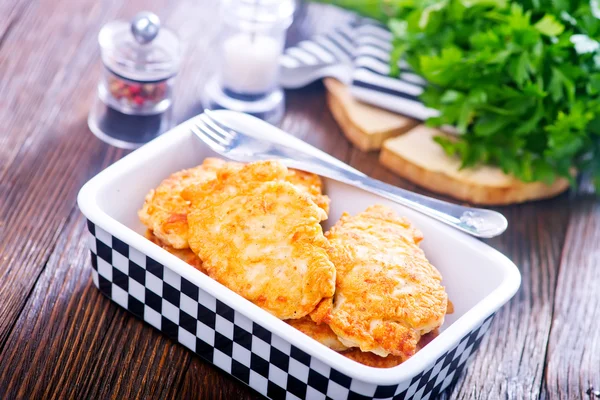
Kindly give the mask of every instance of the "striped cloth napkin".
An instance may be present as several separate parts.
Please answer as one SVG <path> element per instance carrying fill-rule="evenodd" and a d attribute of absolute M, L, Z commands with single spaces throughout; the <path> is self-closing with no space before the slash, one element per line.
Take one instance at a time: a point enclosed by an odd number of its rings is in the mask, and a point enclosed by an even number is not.
<path fill-rule="evenodd" d="M 281 58 L 281 69 L 280 82 L 284 88 L 298 88 L 325 77 L 333 77 L 348 85 L 353 96 L 361 101 L 420 120 L 425 120 L 430 117 L 438 115 L 437 111 L 426 107 L 419 99 L 427 83 L 412 71 L 404 61 L 400 62 L 400 77 L 390 77 L 390 56 L 392 35 L 386 27 L 371 19 L 357 18 L 356 20 L 334 29 L 329 33 L 318 35 L 286 50 Z"/>

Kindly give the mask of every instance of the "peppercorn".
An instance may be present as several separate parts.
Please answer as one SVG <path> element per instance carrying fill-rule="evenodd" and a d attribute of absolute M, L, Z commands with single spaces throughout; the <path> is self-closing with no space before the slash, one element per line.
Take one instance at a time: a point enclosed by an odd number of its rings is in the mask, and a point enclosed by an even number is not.
<path fill-rule="evenodd" d="M 108 77 L 108 87 L 110 92 L 113 97 L 129 107 L 136 108 L 151 108 L 166 98 L 167 92 L 167 85 L 166 81 L 150 83 L 142 83 L 131 81 L 109 74 Z"/>

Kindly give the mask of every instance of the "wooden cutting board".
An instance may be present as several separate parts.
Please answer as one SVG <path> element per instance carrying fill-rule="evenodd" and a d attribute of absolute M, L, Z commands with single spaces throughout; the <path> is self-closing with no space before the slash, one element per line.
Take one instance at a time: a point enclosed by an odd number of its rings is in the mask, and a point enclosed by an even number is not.
<path fill-rule="evenodd" d="M 328 105 L 334 117 L 343 130 L 347 138 L 358 148 L 363 151 L 379 150 L 386 139 L 397 136 L 409 130 L 419 124 L 416 120 L 369 105 L 358 101 L 353 98 L 344 84 L 332 78 L 325 78 L 324 83 L 327 90 L 327 97 Z"/>
<path fill-rule="evenodd" d="M 325 82 L 330 110 L 346 136 L 355 146 L 364 151 L 381 150 L 379 159 L 381 164 L 405 179 L 434 192 L 446 195 L 470 203 L 485 205 L 505 205 L 553 197 L 567 190 L 569 186 L 568 180 L 558 179 L 550 186 L 540 182 L 526 183 L 502 172 L 499 168 L 487 166 L 464 169 L 460 169 L 460 161 L 445 154 L 440 146 L 432 140 L 434 136 L 443 135 L 441 131 L 427 127 L 409 118 L 359 102 L 352 98 L 345 85 L 328 77 Z"/>

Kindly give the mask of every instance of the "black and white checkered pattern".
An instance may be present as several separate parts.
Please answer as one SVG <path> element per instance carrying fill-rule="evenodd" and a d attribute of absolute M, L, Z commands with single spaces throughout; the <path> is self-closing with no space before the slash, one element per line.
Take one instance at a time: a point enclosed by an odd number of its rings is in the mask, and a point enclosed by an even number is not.
<path fill-rule="evenodd" d="M 90 247 L 93 271 L 93 282 L 107 297 L 215 365 L 269 398 L 276 399 L 433 399 L 458 377 L 489 327 L 493 315 L 463 338 L 458 345 L 438 359 L 430 368 L 407 381 L 388 386 L 380 386 L 349 377 L 296 347 L 230 307 L 164 266 L 88 221 Z"/>

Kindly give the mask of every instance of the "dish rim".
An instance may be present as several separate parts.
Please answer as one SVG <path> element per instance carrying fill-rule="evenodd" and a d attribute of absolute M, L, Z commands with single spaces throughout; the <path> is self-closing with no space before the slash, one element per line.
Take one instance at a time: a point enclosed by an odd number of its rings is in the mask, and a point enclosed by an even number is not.
<path fill-rule="evenodd" d="M 459 235 L 467 250 L 475 249 L 483 253 L 502 273 L 503 279 L 497 287 L 450 325 L 436 338 L 407 361 L 393 368 L 380 368 L 370 367 L 349 359 L 307 336 L 271 314 L 199 271 L 109 215 L 101 208 L 97 201 L 97 195 L 104 187 L 124 172 L 151 160 L 154 155 L 160 153 L 166 143 L 186 135 L 191 135 L 188 127 L 196 117 L 193 117 L 170 130 L 156 139 L 124 157 L 102 171 L 87 182 L 80 190 L 77 201 L 80 209 L 86 218 L 102 229 L 123 242 L 160 263 L 214 297 L 298 348 L 332 368 L 352 378 L 378 385 L 393 385 L 412 378 L 432 365 L 442 355 L 448 351 L 480 324 L 514 296 L 520 286 L 521 276 L 517 266 L 505 256 L 490 246 L 478 240 L 441 223 L 434 221 L 441 234 Z M 226 117 L 228 114 L 236 114 L 228 118 L 256 118 L 228 111 L 216 111 Z M 253 124 L 264 124 L 270 128 L 280 131 L 280 135 L 289 135 L 275 127 L 261 121 L 254 121 Z M 300 141 L 303 147 L 308 145 L 298 139 L 291 137 L 290 142 L 295 145 Z"/>

